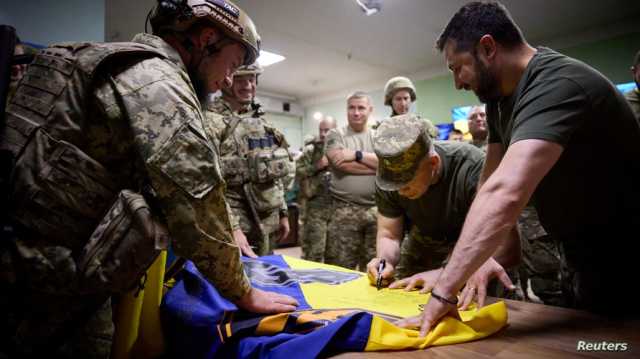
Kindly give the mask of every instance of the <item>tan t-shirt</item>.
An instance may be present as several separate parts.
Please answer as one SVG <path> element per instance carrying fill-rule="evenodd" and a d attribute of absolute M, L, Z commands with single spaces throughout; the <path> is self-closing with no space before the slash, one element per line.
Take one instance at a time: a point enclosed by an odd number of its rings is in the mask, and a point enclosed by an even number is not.
<path fill-rule="evenodd" d="M 330 186 L 330 192 L 335 199 L 355 204 L 367 206 L 375 206 L 375 175 L 357 175 L 346 173 L 335 168 L 331 167 L 332 175 Z M 361 132 L 355 132 L 348 126 L 337 129 L 333 129 L 327 134 L 325 150 L 328 152 L 334 149 L 346 149 L 357 150 L 373 153 L 372 130 L 368 128 Z"/>

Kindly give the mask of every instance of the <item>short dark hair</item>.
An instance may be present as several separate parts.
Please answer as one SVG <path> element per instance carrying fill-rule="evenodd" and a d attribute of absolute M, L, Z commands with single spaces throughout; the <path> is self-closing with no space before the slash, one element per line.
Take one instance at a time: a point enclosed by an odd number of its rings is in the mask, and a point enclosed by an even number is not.
<path fill-rule="evenodd" d="M 350 100 L 355 99 L 359 99 L 363 98 L 367 100 L 370 106 L 374 105 L 373 104 L 371 96 L 370 96 L 366 93 L 363 91 L 356 91 L 352 93 L 347 97 L 347 104 Z"/>
<path fill-rule="evenodd" d="M 516 46 L 525 42 L 523 34 L 519 28 L 515 23 L 507 9 L 499 2 L 489 1 L 491 2 L 472 2 L 465 5 L 457 11 L 446 26 L 436 42 L 436 47 L 441 53 L 444 49 L 445 45 L 448 40 L 455 40 L 456 44 L 456 51 L 468 51 L 476 46 L 482 36 L 489 34 L 500 44 L 508 48 Z"/>
<path fill-rule="evenodd" d="M 455 128 L 451 130 L 450 133 L 458 134 L 463 135 L 463 132 L 461 130 L 457 129 L 455 129 Z"/>
<path fill-rule="evenodd" d="M 635 55 L 634 60 L 632 65 L 635 67 L 637 67 L 640 63 L 640 49 Z"/>

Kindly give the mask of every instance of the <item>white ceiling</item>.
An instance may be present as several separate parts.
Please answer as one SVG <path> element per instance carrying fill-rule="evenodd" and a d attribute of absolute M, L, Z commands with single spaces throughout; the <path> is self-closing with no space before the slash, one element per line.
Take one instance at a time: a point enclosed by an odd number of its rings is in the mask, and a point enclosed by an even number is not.
<path fill-rule="evenodd" d="M 383 0 L 382 12 L 369 17 L 365 16 L 354 0 L 236 0 L 237 4 L 250 14 L 257 26 L 263 41 L 263 49 L 283 55 L 287 60 L 267 68 L 260 79 L 260 92 L 274 95 L 279 95 L 300 101 L 303 105 L 326 101 L 358 88 L 366 91 L 381 88 L 389 77 L 406 74 L 416 80 L 446 72 L 441 56 L 433 49 L 434 41 L 448 20 L 465 1 L 457 0 Z M 576 45 L 580 43 L 623 33 L 640 31 L 640 0 L 505 0 L 504 3 L 531 43 L 558 47 Z M 106 41 L 118 41 L 130 39 L 135 33 L 143 30 L 143 20 L 155 0 L 107 0 L 106 5 Z"/>

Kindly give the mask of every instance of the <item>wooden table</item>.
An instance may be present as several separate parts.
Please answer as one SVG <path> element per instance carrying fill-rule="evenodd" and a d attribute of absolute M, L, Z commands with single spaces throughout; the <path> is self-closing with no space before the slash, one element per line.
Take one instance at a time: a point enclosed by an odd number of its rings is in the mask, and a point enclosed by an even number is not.
<path fill-rule="evenodd" d="M 390 358 L 509 358 L 570 358 L 575 357 L 640 358 L 640 320 L 614 321 L 582 311 L 510 300 L 506 300 L 509 318 L 507 327 L 490 337 L 473 342 L 445 346 L 431 347 L 423 350 L 357 353 L 345 353 L 334 357 L 339 359 Z M 577 351 L 577 345 L 580 340 L 595 343 L 605 341 L 611 343 L 627 343 L 627 352 L 613 352 L 601 351 L 597 352 Z M 630 305 L 627 297 L 622 297 L 620 305 Z"/>

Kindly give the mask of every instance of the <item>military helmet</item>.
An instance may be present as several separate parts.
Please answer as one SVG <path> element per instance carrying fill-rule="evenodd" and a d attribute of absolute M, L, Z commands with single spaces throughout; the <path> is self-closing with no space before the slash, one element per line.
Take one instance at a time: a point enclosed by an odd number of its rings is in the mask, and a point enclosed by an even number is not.
<path fill-rule="evenodd" d="M 249 65 L 243 65 L 239 67 L 238 68 L 234 73 L 234 76 L 254 75 L 258 76 L 259 75 L 263 72 L 263 69 L 258 62 L 255 62 Z"/>
<path fill-rule="evenodd" d="M 384 93 L 385 99 L 384 104 L 388 106 L 392 106 L 392 99 L 394 95 L 398 90 L 405 89 L 410 92 L 411 100 L 414 101 L 416 100 L 416 90 L 413 84 L 410 79 L 401 76 L 397 76 L 390 79 L 386 84 L 384 88 Z"/>
<path fill-rule="evenodd" d="M 228 0 L 158 0 L 158 3 L 150 15 L 150 21 L 154 35 L 164 30 L 169 30 L 177 32 L 185 32 L 200 20 L 204 20 L 214 25 L 232 39 L 239 42 L 246 48 L 245 65 L 253 64 L 259 55 L 261 39 L 252 20 L 244 11 Z"/>

